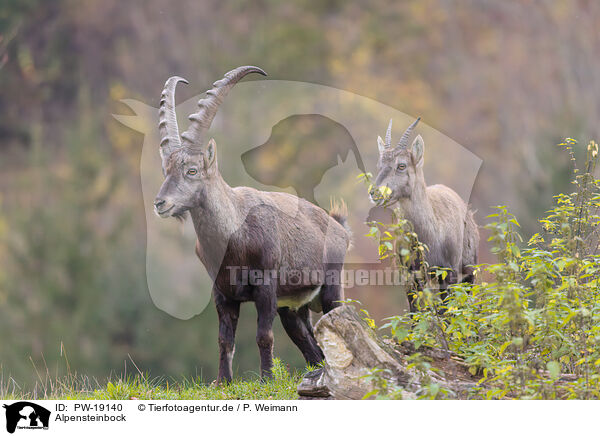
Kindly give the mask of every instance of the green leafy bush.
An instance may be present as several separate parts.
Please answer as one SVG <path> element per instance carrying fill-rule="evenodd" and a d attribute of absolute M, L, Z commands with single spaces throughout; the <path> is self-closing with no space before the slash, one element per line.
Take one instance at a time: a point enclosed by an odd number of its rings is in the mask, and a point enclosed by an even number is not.
<path fill-rule="evenodd" d="M 447 298 L 443 299 L 432 285 L 436 276 L 445 272 L 423 263 L 413 280 L 407 281 L 407 291 L 414 293 L 420 310 L 416 313 L 390 317 L 383 328 L 399 341 L 409 340 L 418 348 L 425 345 L 446 349 L 463 358 L 473 375 L 479 377 L 477 387 L 470 392 L 471 398 L 600 399 L 600 256 L 598 252 L 600 228 L 600 180 L 594 176 L 598 159 L 598 145 L 593 141 L 588 144 L 584 169 L 577 168 L 573 150 L 575 140 L 567 139 L 561 146 L 570 154 L 574 165 L 573 193 L 555 195 L 555 206 L 540 219 L 541 229 L 526 242 L 520 237 L 518 220 L 503 206 L 497 206 L 485 228 L 498 263 L 477 265 L 476 284 L 454 284 Z M 409 223 L 398 218 L 391 226 L 373 222 L 370 234 L 379 241 L 381 258 L 391 258 L 398 269 L 408 272 L 414 260 L 422 259 L 427 250 L 418 240 Z M 452 397 L 452 392 L 445 392 L 443 397 Z"/>

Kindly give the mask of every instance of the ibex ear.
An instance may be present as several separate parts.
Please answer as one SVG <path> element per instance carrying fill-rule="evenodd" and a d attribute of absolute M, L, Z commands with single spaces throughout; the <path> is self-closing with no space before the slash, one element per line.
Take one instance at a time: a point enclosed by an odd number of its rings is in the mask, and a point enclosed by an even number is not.
<path fill-rule="evenodd" d="M 411 157 L 414 165 L 419 166 L 423 164 L 424 145 L 424 141 L 421 135 L 417 135 L 411 147 Z"/>
<path fill-rule="evenodd" d="M 380 154 L 384 152 L 386 148 L 386 146 L 383 140 L 379 135 L 377 139 L 377 140 L 379 152 Z"/>
<path fill-rule="evenodd" d="M 209 171 L 212 167 L 217 168 L 217 149 L 215 139 L 211 138 L 205 150 L 204 157 L 205 168 Z"/>

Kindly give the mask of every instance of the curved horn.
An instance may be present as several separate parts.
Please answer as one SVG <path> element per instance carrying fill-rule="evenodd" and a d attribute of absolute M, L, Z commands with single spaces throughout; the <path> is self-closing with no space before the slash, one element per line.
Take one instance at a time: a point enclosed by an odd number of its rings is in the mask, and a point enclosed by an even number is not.
<path fill-rule="evenodd" d="M 188 83 L 187 79 L 177 76 L 173 76 L 168 79 L 162 92 L 159 109 L 159 121 L 160 145 L 160 152 L 163 165 L 163 170 L 165 170 L 168 157 L 174 150 L 181 147 L 181 143 L 175 109 L 175 88 L 179 82 Z"/>
<path fill-rule="evenodd" d="M 202 147 L 202 135 L 210 126 L 215 116 L 220 105 L 231 88 L 246 75 L 252 73 L 258 73 L 266 76 L 267 74 L 260 68 L 253 66 L 242 66 L 230 71 L 224 75 L 224 78 L 213 83 L 213 89 L 206 91 L 207 97 L 198 101 L 199 111 L 193 114 L 188 117 L 191 122 L 190 126 L 187 131 L 181 135 L 186 146 L 195 149 Z"/>
<path fill-rule="evenodd" d="M 392 124 L 392 119 L 390 119 L 385 138 L 385 144 L 386 148 L 389 148 L 391 146 L 391 142 Z"/>
<path fill-rule="evenodd" d="M 400 139 L 396 147 L 396 149 L 405 148 L 408 146 L 408 142 L 413 131 L 415 127 L 418 123 L 422 117 L 418 117 L 406 130 Z"/>

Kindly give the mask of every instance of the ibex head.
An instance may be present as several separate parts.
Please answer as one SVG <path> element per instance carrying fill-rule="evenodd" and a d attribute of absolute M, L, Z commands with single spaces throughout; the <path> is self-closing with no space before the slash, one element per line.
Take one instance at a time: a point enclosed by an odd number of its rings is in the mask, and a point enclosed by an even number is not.
<path fill-rule="evenodd" d="M 171 216 L 180 217 L 189 209 L 199 206 L 211 185 L 218 182 L 220 176 L 218 171 L 216 143 L 212 138 L 205 147 L 203 143 L 203 136 L 210 126 L 221 103 L 231 88 L 246 75 L 254 72 L 267 75 L 261 68 L 250 66 L 243 66 L 235 69 L 225 74 L 224 78 L 214 83 L 212 88 L 206 92 L 207 97 L 198 101 L 199 111 L 189 116 L 191 123 L 189 129 L 180 136 L 175 111 L 175 87 L 180 82 L 188 83 L 185 79 L 176 76 L 168 79 L 162 92 L 159 111 L 160 152 L 165 179 L 154 202 L 155 212 L 161 217 L 166 218 Z"/>
<path fill-rule="evenodd" d="M 374 203 L 379 205 L 383 204 L 390 205 L 403 198 L 410 198 L 416 185 L 424 183 L 422 170 L 423 162 L 424 143 L 422 138 L 419 134 L 409 147 L 410 136 L 420 119 L 420 117 L 408 127 L 395 147 L 391 147 L 391 140 L 392 120 L 390 120 L 387 131 L 385 141 L 379 136 L 377 140 L 379 149 L 378 174 L 375 180 L 375 184 L 370 193 L 371 199 Z"/>

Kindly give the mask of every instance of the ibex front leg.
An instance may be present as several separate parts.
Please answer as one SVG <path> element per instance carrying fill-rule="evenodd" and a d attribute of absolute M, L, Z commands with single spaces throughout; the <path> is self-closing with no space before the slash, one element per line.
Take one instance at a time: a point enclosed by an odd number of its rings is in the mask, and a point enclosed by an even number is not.
<path fill-rule="evenodd" d="M 224 297 L 218 292 L 214 292 L 214 296 L 219 322 L 219 339 L 218 337 L 220 355 L 219 362 L 219 369 L 217 382 L 230 382 L 232 379 L 232 363 L 235 347 L 235 334 L 239 316 L 240 302 L 229 300 Z"/>
<path fill-rule="evenodd" d="M 255 303 L 257 311 L 257 332 L 256 339 L 260 354 L 261 370 L 261 376 L 263 379 L 272 377 L 273 356 L 273 337 L 272 326 L 277 310 L 276 296 L 274 286 L 270 285 L 256 286 L 255 297 Z"/>

